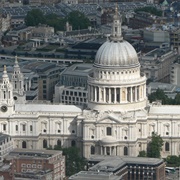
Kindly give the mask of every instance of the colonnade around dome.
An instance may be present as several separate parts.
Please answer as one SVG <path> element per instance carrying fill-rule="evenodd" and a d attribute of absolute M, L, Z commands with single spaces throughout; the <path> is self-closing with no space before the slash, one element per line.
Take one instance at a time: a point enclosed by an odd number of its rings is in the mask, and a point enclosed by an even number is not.
<path fill-rule="evenodd" d="M 145 99 L 146 99 L 146 85 L 144 84 L 142 85 L 127 87 L 108 87 L 110 86 L 104 87 L 96 86 L 92 85 L 88 85 L 88 92 L 90 92 L 88 95 L 88 100 L 89 102 L 104 103 L 110 103 L 115 104 L 128 103 L 141 101 Z"/>

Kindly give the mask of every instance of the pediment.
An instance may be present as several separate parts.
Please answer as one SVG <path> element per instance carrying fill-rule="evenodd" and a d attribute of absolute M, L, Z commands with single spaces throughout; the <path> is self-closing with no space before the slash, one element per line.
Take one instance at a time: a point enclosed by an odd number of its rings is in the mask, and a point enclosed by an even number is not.
<path fill-rule="evenodd" d="M 106 115 L 100 118 L 97 122 L 98 123 L 121 123 L 120 119 L 115 115 L 113 114 L 106 114 Z"/>

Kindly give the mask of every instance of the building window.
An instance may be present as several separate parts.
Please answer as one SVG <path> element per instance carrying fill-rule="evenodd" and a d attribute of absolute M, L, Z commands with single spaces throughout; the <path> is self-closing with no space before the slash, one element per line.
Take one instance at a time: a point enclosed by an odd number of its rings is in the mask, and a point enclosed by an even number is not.
<path fill-rule="evenodd" d="M 95 154 L 95 147 L 93 146 L 91 146 L 91 155 Z"/>
<path fill-rule="evenodd" d="M 57 146 L 61 147 L 61 140 L 58 139 L 57 142 Z"/>
<path fill-rule="evenodd" d="M 124 149 L 124 156 L 127 156 L 128 154 L 128 147 L 125 146 Z"/>
<path fill-rule="evenodd" d="M 43 148 L 47 148 L 47 140 L 44 139 L 43 142 Z"/>
<path fill-rule="evenodd" d="M 18 131 L 18 125 L 16 125 L 15 129 L 16 127 L 16 131 Z"/>
<path fill-rule="evenodd" d="M 32 164 L 32 168 L 36 168 L 36 164 Z"/>
<path fill-rule="evenodd" d="M 74 147 L 76 146 L 76 144 L 75 140 L 72 140 L 71 142 L 71 146 Z"/>
<path fill-rule="evenodd" d="M 3 124 L 3 131 L 6 131 L 6 124 Z"/>
<path fill-rule="evenodd" d="M 30 125 L 30 131 L 33 131 L 33 127 L 34 126 Z"/>
<path fill-rule="evenodd" d="M 25 131 L 26 129 L 26 125 L 24 123 L 22 126 L 22 130 Z"/>
<path fill-rule="evenodd" d="M 38 165 L 37 168 L 41 169 L 42 167 L 42 165 Z"/>
<path fill-rule="evenodd" d="M 113 135 L 112 134 L 112 128 L 110 127 L 108 127 L 106 128 L 107 132 L 106 134 L 109 136 Z"/>
<path fill-rule="evenodd" d="M 26 141 L 23 141 L 22 144 L 22 148 L 26 148 L 27 146 L 26 145 Z"/>
<path fill-rule="evenodd" d="M 169 149 L 169 142 L 166 142 L 165 145 L 165 151 L 169 151 L 170 147 Z"/>
<path fill-rule="evenodd" d="M 21 167 L 26 167 L 26 164 L 21 164 Z"/>

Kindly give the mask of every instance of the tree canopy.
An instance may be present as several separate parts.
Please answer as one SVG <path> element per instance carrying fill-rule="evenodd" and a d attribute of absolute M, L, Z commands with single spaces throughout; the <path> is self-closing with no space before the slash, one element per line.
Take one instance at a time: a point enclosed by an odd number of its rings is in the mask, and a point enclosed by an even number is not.
<path fill-rule="evenodd" d="M 67 17 L 67 21 L 72 25 L 73 30 L 83 29 L 87 28 L 90 24 L 90 22 L 88 18 L 82 13 L 78 11 L 73 11 L 69 13 Z"/>
<path fill-rule="evenodd" d="M 137 12 L 141 12 L 139 11 L 147 12 L 153 14 L 157 16 L 162 16 L 162 11 L 157 9 L 158 8 L 156 8 L 152 6 L 148 6 L 146 7 L 138 8 L 134 11 Z"/>
<path fill-rule="evenodd" d="M 45 16 L 46 20 L 46 24 L 52 27 L 54 27 L 55 31 L 64 31 L 65 30 L 65 26 L 66 20 L 65 18 L 62 18 L 55 14 L 49 14 Z"/>
<path fill-rule="evenodd" d="M 66 166 L 66 176 L 68 176 L 68 177 L 80 171 L 85 170 L 84 168 L 86 164 L 86 159 L 80 156 L 80 150 L 76 147 L 63 148 L 60 146 L 56 146 L 55 145 L 54 150 L 59 150 L 63 151 L 63 155 L 65 156 Z M 51 149 L 53 148 L 48 148 Z"/>
<path fill-rule="evenodd" d="M 172 166 L 177 167 L 178 166 L 179 168 L 180 164 L 180 156 L 179 156 L 171 155 L 173 156 L 169 156 L 165 159 L 166 161 L 168 166 Z"/>
<path fill-rule="evenodd" d="M 154 101 L 161 100 L 162 104 L 165 105 L 165 104 L 172 105 L 180 105 L 180 93 L 177 93 L 177 96 L 176 94 L 175 99 L 169 98 L 168 97 L 164 92 L 163 90 L 159 89 L 157 89 L 156 92 L 151 93 L 148 97 L 149 101 L 152 103 Z"/>
<path fill-rule="evenodd" d="M 148 143 L 147 152 L 147 157 L 158 158 L 162 157 L 161 156 L 161 154 L 163 143 L 163 141 L 161 137 L 155 133 L 153 133 L 151 137 L 151 141 Z"/>
<path fill-rule="evenodd" d="M 61 17 L 54 13 L 45 15 L 43 13 L 40 9 L 34 9 L 30 11 L 29 11 L 26 16 L 25 18 L 25 22 L 27 26 L 36 26 L 39 24 L 46 24 L 52 27 L 54 27 L 55 31 L 61 31 L 65 30 L 65 26 L 67 21 L 72 25 L 73 30 L 86 29 L 90 24 L 90 22 L 88 18 L 82 13 L 78 11 L 73 11 L 69 13 L 66 17 Z"/>
<path fill-rule="evenodd" d="M 25 18 L 25 22 L 27 26 L 37 26 L 39 24 L 45 24 L 46 22 L 45 16 L 44 15 L 41 10 L 37 9 L 32 9 L 32 10 L 28 12 Z"/>
<path fill-rule="evenodd" d="M 144 150 L 142 151 L 140 151 L 138 157 L 146 157 L 147 155 L 146 151 Z"/>

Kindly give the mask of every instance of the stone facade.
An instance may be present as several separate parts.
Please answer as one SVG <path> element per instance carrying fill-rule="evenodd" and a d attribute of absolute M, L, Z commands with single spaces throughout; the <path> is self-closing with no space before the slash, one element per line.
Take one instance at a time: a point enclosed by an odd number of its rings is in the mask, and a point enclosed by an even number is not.
<path fill-rule="evenodd" d="M 65 147 L 76 146 L 80 148 L 83 156 L 87 158 L 94 154 L 100 155 L 135 156 L 142 150 L 146 150 L 149 139 L 153 133 L 160 134 L 164 141 L 164 146 L 162 152 L 162 157 L 169 155 L 179 155 L 180 151 L 180 106 L 163 106 L 159 104 L 148 104 L 146 94 L 146 77 L 140 73 L 140 66 L 137 54 L 134 49 L 127 41 L 123 40 L 121 33 L 121 19 L 116 8 L 116 13 L 113 18 L 113 29 L 112 34 L 107 41 L 100 48 L 97 53 L 92 72 L 89 73 L 88 80 L 88 103 L 86 109 L 71 105 L 39 104 L 32 104 L 22 101 L 18 103 L 13 99 L 13 92 L 15 92 L 18 100 L 23 93 L 19 85 L 19 90 L 13 91 L 15 81 L 10 82 L 5 67 L 0 86 L 0 131 L 7 134 L 11 135 L 14 142 L 14 147 L 33 149 L 44 149 L 48 147 L 57 145 Z M 18 77 L 23 77 L 19 74 L 22 72 L 18 72 Z"/>

